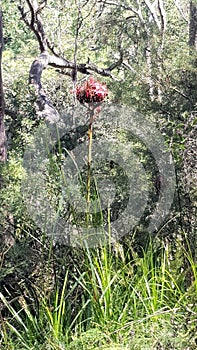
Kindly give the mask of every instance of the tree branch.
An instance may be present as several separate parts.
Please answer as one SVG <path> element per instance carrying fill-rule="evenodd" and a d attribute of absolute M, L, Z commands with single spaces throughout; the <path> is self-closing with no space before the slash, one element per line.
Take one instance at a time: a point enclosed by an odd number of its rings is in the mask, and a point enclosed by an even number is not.
<path fill-rule="evenodd" d="M 75 63 L 71 61 L 69 61 L 61 57 L 53 56 L 49 56 L 49 60 L 48 65 L 55 68 L 70 69 L 75 69 L 76 66 L 78 72 L 89 75 L 90 73 L 91 75 L 91 71 L 96 73 L 102 76 L 109 77 L 113 78 L 111 72 L 121 64 L 123 59 L 122 53 L 120 59 L 116 62 L 115 62 L 108 67 L 106 68 L 101 68 L 96 65 L 93 63 L 79 63 L 75 65 Z"/>
<path fill-rule="evenodd" d="M 46 4 L 46 1 L 44 1 L 42 6 L 38 4 L 37 0 L 26 0 L 27 3 L 31 14 L 31 20 L 29 21 L 28 17 L 28 13 L 26 13 L 24 7 L 21 5 L 18 6 L 22 18 L 25 24 L 33 31 L 37 38 L 39 45 L 41 53 L 42 52 L 46 51 L 47 47 L 47 40 L 43 26 L 41 20 L 40 14 L 41 12 L 44 8 Z"/>
<path fill-rule="evenodd" d="M 161 22 L 161 27 L 162 33 L 164 33 L 166 29 L 167 20 L 166 19 L 166 14 L 163 3 L 163 0 L 158 0 L 158 6 Z"/>
<path fill-rule="evenodd" d="M 25 12 L 24 6 L 20 5 L 19 8 L 22 18 L 24 22 L 34 33 L 38 41 L 41 53 L 37 59 L 32 63 L 29 76 L 29 84 L 34 87 L 34 91 L 37 97 L 38 114 L 41 118 L 45 118 L 48 122 L 55 122 L 60 119 L 58 113 L 47 96 L 42 86 L 41 79 L 42 73 L 44 69 L 48 66 L 58 69 L 68 69 L 75 70 L 83 74 L 91 74 L 92 71 L 102 76 L 109 77 L 113 78 L 112 71 L 122 64 L 123 60 L 123 53 L 120 49 L 120 59 L 113 63 L 109 67 L 105 68 L 101 68 L 93 63 L 77 63 L 74 58 L 74 61 L 70 61 L 65 58 L 61 57 L 56 51 L 54 47 L 50 42 L 46 36 L 42 22 L 42 19 L 40 15 L 45 6 L 48 1 L 45 0 L 39 5 L 37 0 L 25 0 L 28 6 L 30 11 L 31 18 L 29 18 L 29 14 Z M 65 73 L 66 74 L 72 76 L 71 74 Z"/>

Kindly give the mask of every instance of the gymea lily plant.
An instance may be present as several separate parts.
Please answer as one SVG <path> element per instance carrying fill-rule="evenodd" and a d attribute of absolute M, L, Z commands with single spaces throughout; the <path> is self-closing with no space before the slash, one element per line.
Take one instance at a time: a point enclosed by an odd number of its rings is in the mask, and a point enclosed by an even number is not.
<path fill-rule="evenodd" d="M 86 213 L 86 220 L 88 225 L 90 222 L 90 206 L 91 184 L 91 173 L 92 151 L 92 145 L 93 127 L 93 123 L 101 109 L 101 105 L 104 100 L 108 95 L 108 90 L 106 85 L 96 80 L 91 76 L 85 83 L 80 86 L 76 86 L 76 88 L 74 92 L 78 101 L 83 104 L 88 104 L 88 115 L 89 119 L 88 136 L 89 141 L 88 146 L 88 153 L 87 174 L 86 197 L 87 208 Z"/>

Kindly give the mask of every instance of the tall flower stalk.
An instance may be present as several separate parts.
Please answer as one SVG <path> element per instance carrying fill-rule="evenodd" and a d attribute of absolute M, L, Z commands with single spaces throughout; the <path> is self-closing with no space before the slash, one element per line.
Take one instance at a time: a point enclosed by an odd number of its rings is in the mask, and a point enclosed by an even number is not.
<path fill-rule="evenodd" d="M 93 128 L 93 114 L 90 118 L 89 126 L 88 131 L 88 140 L 89 138 L 88 147 L 88 153 L 87 172 L 87 190 L 86 201 L 87 205 L 86 212 L 86 220 L 87 224 L 89 224 L 90 218 L 90 212 L 91 186 L 91 171 L 92 153 L 92 146 Z M 90 113 L 92 112 L 90 108 Z M 93 112 L 94 114 L 94 109 Z"/>
<path fill-rule="evenodd" d="M 89 142 L 88 143 L 88 154 L 87 173 L 86 196 L 86 202 L 87 206 L 86 211 L 86 222 L 89 226 L 91 219 L 90 209 L 91 199 L 91 174 L 92 152 L 93 130 L 93 123 L 96 117 L 101 109 L 101 104 L 108 95 L 108 90 L 106 85 L 101 83 L 97 81 L 91 76 L 83 85 L 77 86 L 75 91 L 78 101 L 83 104 L 87 103 L 89 105 L 88 112 L 89 117 L 88 138 Z"/>

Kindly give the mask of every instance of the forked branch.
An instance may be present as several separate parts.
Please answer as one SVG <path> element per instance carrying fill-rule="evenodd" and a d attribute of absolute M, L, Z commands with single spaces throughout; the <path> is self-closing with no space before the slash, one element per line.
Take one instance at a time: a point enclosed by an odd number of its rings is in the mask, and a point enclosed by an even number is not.
<path fill-rule="evenodd" d="M 56 120 L 58 114 L 52 104 L 47 97 L 45 92 L 42 87 L 41 80 L 42 73 L 44 69 L 48 66 L 58 69 L 61 69 L 61 71 L 67 70 L 71 70 L 75 69 L 79 72 L 85 74 L 91 74 L 92 71 L 102 76 L 108 77 L 112 77 L 112 71 L 122 64 L 123 60 L 123 54 L 120 49 L 120 57 L 117 61 L 112 63 L 109 67 L 103 68 L 98 67 L 96 64 L 88 62 L 89 63 L 76 63 L 73 59 L 73 61 L 68 60 L 60 55 L 55 49 L 48 39 L 43 26 L 41 14 L 47 4 L 47 0 L 45 0 L 40 3 L 36 0 L 20 0 L 19 10 L 21 14 L 21 17 L 24 22 L 35 35 L 39 44 L 40 52 L 40 56 L 33 62 L 30 70 L 29 79 L 29 83 L 34 86 L 36 95 L 39 98 L 37 103 L 41 116 L 49 120 Z M 65 74 L 72 75 L 67 72 L 66 71 Z"/>

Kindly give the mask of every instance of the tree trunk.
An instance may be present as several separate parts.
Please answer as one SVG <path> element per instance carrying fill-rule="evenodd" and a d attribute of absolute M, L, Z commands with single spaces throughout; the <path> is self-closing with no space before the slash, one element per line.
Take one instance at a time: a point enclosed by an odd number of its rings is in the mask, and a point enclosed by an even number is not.
<path fill-rule="evenodd" d="M 183 192 L 182 199 L 183 197 L 184 217 L 184 228 L 187 233 L 188 241 L 189 241 L 191 249 L 194 259 L 197 253 L 196 249 L 197 239 L 197 225 L 196 221 L 197 207 L 197 194 L 196 190 L 197 170 L 197 155 L 196 151 L 197 143 L 197 126 L 195 121 L 197 116 L 196 109 L 196 83 L 197 75 L 195 69 L 193 69 L 193 72 L 190 72 L 190 82 L 191 89 L 189 92 L 194 102 L 193 106 L 193 110 L 190 115 L 185 126 L 185 149 L 183 153 L 183 168 L 181 176 L 182 180 L 183 188 Z M 194 57 L 193 64 L 193 68 L 197 67 L 196 51 L 197 49 L 197 6 L 193 3 L 195 2 L 190 0 L 190 10 L 189 33 L 189 48 L 190 52 Z M 187 248 L 187 241 L 186 246 Z"/>
<path fill-rule="evenodd" d="M 7 157 L 6 140 L 5 128 L 4 121 L 4 113 L 5 109 L 4 98 L 3 90 L 2 71 L 1 66 L 2 62 L 2 58 L 3 42 L 3 33 L 2 26 L 3 28 L 2 21 L 2 13 L 0 10 L 0 162 L 5 162 Z"/>
<path fill-rule="evenodd" d="M 194 2 L 190 0 L 190 14 L 189 31 L 189 46 L 197 50 L 197 7 L 194 3 Z"/>

